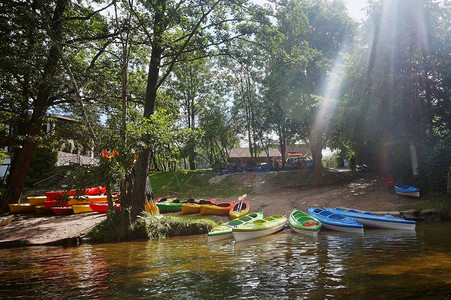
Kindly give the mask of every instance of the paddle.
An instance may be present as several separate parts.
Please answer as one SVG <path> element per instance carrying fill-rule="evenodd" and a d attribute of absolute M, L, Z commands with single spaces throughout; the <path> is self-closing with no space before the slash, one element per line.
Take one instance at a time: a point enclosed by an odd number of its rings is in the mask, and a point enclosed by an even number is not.
<path fill-rule="evenodd" d="M 241 212 L 243 201 L 246 197 L 248 195 L 246 194 L 243 195 L 238 198 L 239 199 L 238 212 Z"/>
<path fill-rule="evenodd" d="M 161 217 L 159 209 L 154 200 L 152 188 L 150 182 L 149 177 L 147 177 L 146 180 L 146 211 L 150 212 L 154 216 L 158 218 L 162 218 Z"/>

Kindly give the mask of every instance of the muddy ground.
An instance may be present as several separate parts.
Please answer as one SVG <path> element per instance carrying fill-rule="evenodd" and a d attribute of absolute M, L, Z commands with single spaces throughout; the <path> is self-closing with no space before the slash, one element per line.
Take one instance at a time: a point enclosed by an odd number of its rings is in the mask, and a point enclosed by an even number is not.
<path fill-rule="evenodd" d="M 282 214 L 288 215 L 295 208 L 306 211 L 309 206 L 320 207 L 324 206 L 335 207 L 344 207 L 376 212 L 398 212 L 407 206 L 426 202 L 428 200 L 391 195 L 386 189 L 384 179 L 371 174 L 358 174 L 354 177 L 349 173 L 336 173 L 327 185 L 308 187 L 304 184 L 299 172 L 293 171 L 284 172 L 254 173 L 243 173 L 227 175 L 233 176 L 235 181 L 248 186 L 254 191 L 246 197 L 252 211 L 264 211 L 265 215 Z M 55 216 L 51 215 L 41 216 L 30 214 L 15 215 L 13 220 L 10 224 L 0 227 L 0 247 L 24 245 L 73 244 L 79 243 L 86 234 L 98 223 L 106 218 L 105 214 L 91 213 L 86 213 L 66 216 Z M 227 221 L 227 217 L 213 217 L 217 221 Z M 212 181 L 222 181 L 227 176 L 219 176 Z M 238 199 L 234 198 L 217 199 L 218 202 Z"/>

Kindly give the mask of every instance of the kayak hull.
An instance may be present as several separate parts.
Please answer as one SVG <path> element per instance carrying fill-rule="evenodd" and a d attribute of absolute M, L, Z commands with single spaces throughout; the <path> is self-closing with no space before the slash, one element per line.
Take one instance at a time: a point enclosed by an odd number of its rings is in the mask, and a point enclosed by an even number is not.
<path fill-rule="evenodd" d="M 221 241 L 219 240 L 233 239 L 232 229 L 237 226 L 245 224 L 254 220 L 263 218 L 263 211 L 258 212 L 254 212 L 244 216 L 242 216 L 214 227 L 207 235 L 208 242 Z"/>
<path fill-rule="evenodd" d="M 273 234 L 284 229 L 287 219 L 285 216 L 277 215 L 272 216 L 261 219 L 255 220 L 242 225 L 236 227 L 232 229 L 233 238 L 238 242 L 262 237 Z"/>

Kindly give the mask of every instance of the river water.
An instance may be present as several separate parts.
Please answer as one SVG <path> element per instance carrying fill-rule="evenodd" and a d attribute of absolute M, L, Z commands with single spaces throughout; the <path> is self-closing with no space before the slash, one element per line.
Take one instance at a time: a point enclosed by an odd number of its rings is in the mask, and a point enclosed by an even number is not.
<path fill-rule="evenodd" d="M 76 298 L 99 299 L 325 299 L 451 299 L 451 223 L 442 223 L 431 225 L 418 224 L 415 231 L 366 230 L 363 235 L 341 233 L 323 230 L 317 237 L 302 236 L 287 230 L 264 238 L 240 243 L 229 241 L 208 243 L 205 235 L 173 238 L 151 241 L 91 245 L 87 244 L 77 247 L 36 247 L 0 249 L 0 299 L 72 299 Z"/>

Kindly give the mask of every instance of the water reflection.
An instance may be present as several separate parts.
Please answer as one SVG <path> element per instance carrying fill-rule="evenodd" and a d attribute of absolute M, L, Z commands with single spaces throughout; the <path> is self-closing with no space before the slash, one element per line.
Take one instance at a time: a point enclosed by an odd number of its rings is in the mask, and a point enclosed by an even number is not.
<path fill-rule="evenodd" d="M 263 238 L 237 243 L 230 241 L 208 243 L 206 236 L 182 237 L 157 241 L 94 245 L 85 245 L 75 248 L 49 247 L 38 247 L 14 249 L 0 249 L 0 298 L 87 298 L 118 299 L 127 298 L 208 299 L 266 299 L 270 298 L 297 299 L 367 298 L 375 295 L 379 298 L 406 298 L 443 299 L 450 296 L 451 276 L 451 234 L 450 225 L 436 226 L 418 226 L 417 231 L 402 231 L 372 230 L 360 235 L 323 231 L 317 237 L 295 234 L 288 230 Z"/>

